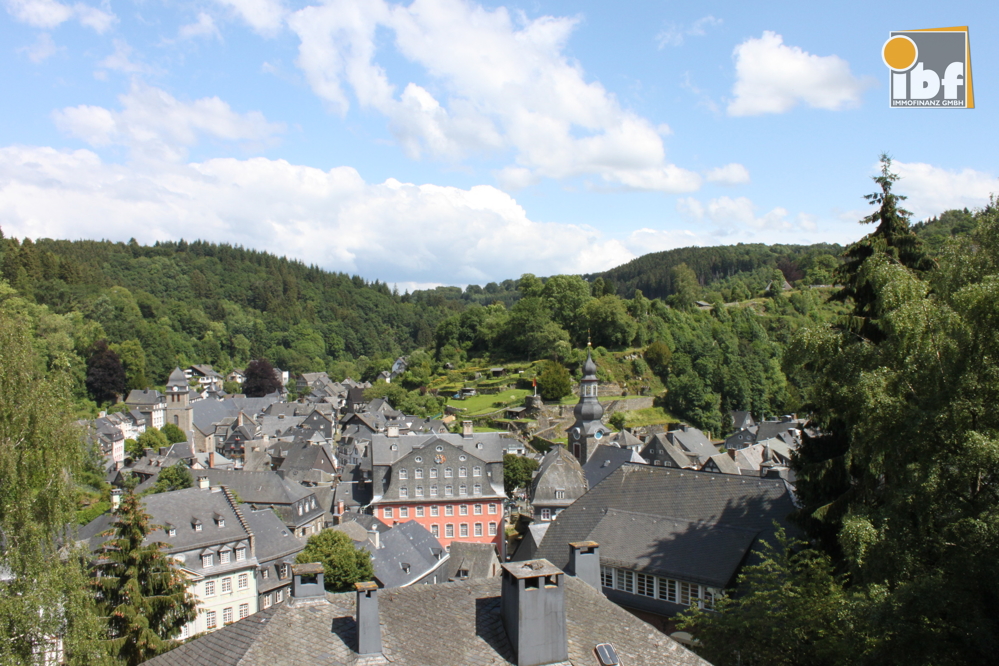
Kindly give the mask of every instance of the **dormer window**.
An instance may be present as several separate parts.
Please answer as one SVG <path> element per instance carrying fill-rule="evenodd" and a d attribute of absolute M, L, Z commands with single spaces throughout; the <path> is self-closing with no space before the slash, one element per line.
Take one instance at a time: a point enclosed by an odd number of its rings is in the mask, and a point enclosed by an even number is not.
<path fill-rule="evenodd" d="M 301 503 L 300 502 L 297 506 L 298 511 L 298 515 L 301 516 L 303 515 L 303 507 Z"/>
<path fill-rule="evenodd" d="M 172 537 L 176 536 L 176 529 L 173 525 L 169 523 L 165 525 L 165 529 L 168 536 Z"/>
<path fill-rule="evenodd" d="M 196 518 L 192 521 L 192 524 L 195 531 L 198 532 L 202 531 L 203 526 L 200 520 Z"/>
<path fill-rule="evenodd" d="M 220 559 L 220 564 L 226 564 L 230 563 L 231 557 L 231 551 L 227 550 L 224 550 L 219 553 Z"/>
<path fill-rule="evenodd" d="M 237 562 L 246 560 L 246 547 L 240 547 L 235 549 L 235 558 Z"/>
<path fill-rule="evenodd" d="M 202 555 L 202 568 L 208 568 L 214 566 L 214 553 L 206 553 Z"/>

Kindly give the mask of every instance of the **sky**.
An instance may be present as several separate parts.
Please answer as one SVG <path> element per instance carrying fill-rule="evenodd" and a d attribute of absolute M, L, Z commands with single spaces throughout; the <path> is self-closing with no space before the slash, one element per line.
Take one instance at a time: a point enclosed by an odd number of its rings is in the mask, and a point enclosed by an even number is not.
<path fill-rule="evenodd" d="M 240 245 L 411 289 L 439 285 L 483 284 L 522 275 L 584 274 L 609 269 L 643 254 L 677 247 L 743 243 L 850 243 L 871 229 L 861 225 L 881 153 L 888 152 L 901 179 L 895 186 L 918 221 L 955 207 L 982 207 L 998 189 L 999 5 L 989 2 L 908 3 L 664 2 L 477 2 L 458 0 L 0 0 L 0 227 L 6 236 L 152 242 L 185 238 Z M 892 30 L 969 26 L 975 109 L 889 108 L 889 71 L 881 51 Z"/>

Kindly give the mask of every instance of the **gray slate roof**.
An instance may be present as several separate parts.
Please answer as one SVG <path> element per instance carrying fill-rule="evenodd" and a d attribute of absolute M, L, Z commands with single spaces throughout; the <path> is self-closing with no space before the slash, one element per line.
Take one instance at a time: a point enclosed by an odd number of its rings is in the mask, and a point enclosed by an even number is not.
<path fill-rule="evenodd" d="M 601 445 L 596 448 L 583 468 L 588 487 L 592 489 L 605 478 L 626 462 L 645 462 L 637 453 L 629 449 L 612 446 Z"/>
<path fill-rule="evenodd" d="M 514 656 L 501 619 L 500 577 L 482 580 L 379 590 L 378 595 L 384 657 L 399 666 L 468 666 L 511 664 Z M 355 593 L 327 594 L 328 604 L 314 605 L 290 603 L 272 607 L 148 661 L 149 666 L 333 666 L 386 662 L 360 660 L 356 654 Z M 704 661 L 668 637 L 611 602 L 591 587 L 571 576 L 566 576 L 565 589 L 569 658 L 572 666 L 595 665 L 594 645 L 605 642 L 611 643 L 626 666 L 708 666 Z"/>
<path fill-rule="evenodd" d="M 372 561 L 375 577 L 384 588 L 407 586 L 420 579 L 441 563 L 447 552 L 425 527 L 412 520 L 395 526 L 379 535 L 380 546 L 377 550 L 369 540 L 361 545 L 372 554 Z"/>
<path fill-rule="evenodd" d="M 531 501 L 535 504 L 549 506 L 567 506 L 585 493 L 587 489 L 585 476 L 582 468 L 574 456 L 563 446 L 555 445 L 545 454 L 531 485 Z M 564 497 L 556 498 L 556 491 L 564 491 Z"/>
<path fill-rule="evenodd" d="M 772 539 L 774 521 L 794 532 L 786 517 L 795 509 L 791 494 L 783 480 L 716 474 L 680 469 L 626 463 L 560 514 L 546 533 L 537 554 L 563 569 L 568 566 L 569 543 L 590 540 L 600 542 L 601 558 L 613 559 L 625 568 L 637 569 L 720 587 L 729 584 L 739 562 L 757 538 Z"/>
<path fill-rule="evenodd" d="M 447 565 L 446 579 L 453 581 L 458 579 L 457 575 L 459 570 L 467 572 L 467 580 L 486 578 L 500 575 L 500 564 L 495 548 L 492 544 L 455 541 L 450 545 L 450 555 Z"/>

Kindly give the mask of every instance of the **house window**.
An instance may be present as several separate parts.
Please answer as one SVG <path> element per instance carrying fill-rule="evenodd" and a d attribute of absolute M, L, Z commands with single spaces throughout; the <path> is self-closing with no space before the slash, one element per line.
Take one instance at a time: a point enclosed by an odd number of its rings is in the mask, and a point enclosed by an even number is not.
<path fill-rule="evenodd" d="M 452 468 L 448 467 L 444 469 L 444 478 L 452 478 L 453 474 L 453 472 Z"/>
<path fill-rule="evenodd" d="M 482 515 L 483 512 L 481 504 L 478 504 L 474 505 L 474 515 Z"/>
<path fill-rule="evenodd" d="M 627 592 L 633 593 L 634 589 L 634 576 L 632 571 L 619 569 L 618 568 L 616 576 L 616 589 Z"/>
<path fill-rule="evenodd" d="M 245 561 L 246 557 L 246 547 L 240 547 L 235 550 L 235 557 L 236 561 Z"/>
<path fill-rule="evenodd" d="M 459 515 L 463 516 L 468 515 L 468 505 L 463 504 L 459 506 Z"/>
<path fill-rule="evenodd" d="M 640 573 L 636 573 L 636 592 L 640 595 L 655 598 L 655 577 Z"/>
<path fill-rule="evenodd" d="M 242 590 L 247 589 L 248 585 L 248 573 L 243 573 L 238 575 L 238 589 Z"/>
<path fill-rule="evenodd" d="M 207 553 L 202 555 L 202 564 L 203 568 L 208 568 L 214 566 L 214 555 L 211 553 Z"/>
<path fill-rule="evenodd" d="M 269 570 L 265 568 L 261 570 L 261 575 L 262 579 L 268 579 L 269 577 Z"/>
<path fill-rule="evenodd" d="M 270 607 L 272 603 L 271 595 L 270 594 L 266 594 L 263 598 L 263 608 L 265 609 Z"/>
<path fill-rule="evenodd" d="M 172 527 L 168 529 L 168 537 L 172 537 L 176 536 L 176 529 Z"/>
<path fill-rule="evenodd" d="M 467 487 L 464 483 L 459 486 L 459 495 L 463 496 L 467 495 Z"/>
<path fill-rule="evenodd" d="M 481 495 L 482 491 L 482 489 L 481 484 L 476 483 L 473 487 L 473 495 L 477 495 L 475 496 Z"/>
<path fill-rule="evenodd" d="M 459 533 L 460 537 L 468 537 L 468 524 L 466 523 L 461 523 L 460 525 L 460 529 Z"/>
<path fill-rule="evenodd" d="M 418 497 L 423 497 L 424 495 L 424 491 L 423 486 L 416 486 L 415 492 L 415 496 Z"/>
<path fill-rule="evenodd" d="M 240 604 L 239 609 L 239 619 L 246 618 L 249 614 L 249 605 L 245 603 L 244 604 Z"/>
<path fill-rule="evenodd" d="M 435 484 L 430 486 L 430 496 L 435 498 L 438 494 L 438 486 Z"/>
<path fill-rule="evenodd" d="M 221 591 L 223 594 L 232 592 L 232 577 L 227 577 L 222 579 L 221 584 Z"/>
<path fill-rule="evenodd" d="M 400 515 L 400 518 L 408 518 L 409 516 L 409 508 L 407 507 L 400 507 L 399 511 Z"/>
<path fill-rule="evenodd" d="M 283 579 L 288 578 L 290 574 L 290 564 L 286 563 L 280 564 L 280 578 Z"/>
<path fill-rule="evenodd" d="M 541 510 L 541 519 L 546 521 L 551 519 L 551 513 L 550 509 L 546 508 L 545 508 Z"/>
<path fill-rule="evenodd" d="M 284 594 L 284 590 L 282 589 L 278 589 L 275 593 L 275 603 L 281 603 L 283 602 Z"/>
<path fill-rule="evenodd" d="M 232 607 L 226 607 L 223 611 L 223 623 L 228 624 L 232 623 L 233 619 L 233 611 Z"/>
<path fill-rule="evenodd" d="M 496 514 L 497 512 L 497 505 L 492 503 L 491 502 L 488 506 L 488 513 L 491 514 Z"/>
<path fill-rule="evenodd" d="M 439 516 L 440 514 L 440 507 L 435 505 L 430 507 L 430 515 L 433 516 Z"/>
<path fill-rule="evenodd" d="M 438 469 L 436 468 L 430 468 L 429 473 L 430 471 L 430 478 L 438 478 Z"/>
<path fill-rule="evenodd" d="M 657 596 L 661 600 L 676 603 L 676 581 L 669 579 L 659 578 Z"/>
<path fill-rule="evenodd" d="M 216 521 L 218 527 L 221 528 L 225 526 L 225 523 L 224 518 L 219 517 Z"/>
<path fill-rule="evenodd" d="M 445 508 L 445 515 L 448 516 L 453 516 L 454 514 L 454 506 L 452 505 L 446 505 Z"/>
<path fill-rule="evenodd" d="M 608 567 L 601 566 L 601 585 L 604 587 L 613 588 L 614 577 L 612 568 Z"/>
<path fill-rule="evenodd" d="M 445 538 L 454 538 L 454 525 L 450 523 L 445 525 Z"/>
<path fill-rule="evenodd" d="M 206 627 L 209 629 L 215 629 L 217 626 L 216 611 L 206 611 Z"/>
<path fill-rule="evenodd" d="M 474 466 L 472 470 L 472 473 L 473 477 L 477 477 L 481 476 L 481 467 L 479 466 Z"/>
<path fill-rule="evenodd" d="M 451 485 L 446 485 L 445 488 L 445 496 L 453 496 L 453 486 Z"/>
<path fill-rule="evenodd" d="M 408 497 L 408 488 L 406 487 L 401 487 L 399 493 L 400 491 L 400 497 L 404 498 Z"/>
<path fill-rule="evenodd" d="M 459 477 L 466 477 L 467 475 L 467 468 L 463 466 L 459 468 Z"/>
<path fill-rule="evenodd" d="M 692 601 L 696 601 L 699 596 L 699 585 L 685 582 L 679 580 L 679 603 L 682 605 L 691 605 Z"/>
<path fill-rule="evenodd" d="M 483 536 L 483 524 L 477 521 L 474 525 L 474 529 L 473 534 L 475 537 L 479 537 Z"/>
<path fill-rule="evenodd" d="M 496 536 L 497 532 L 497 523 L 491 521 L 488 525 L 488 532 L 489 536 Z"/>
<path fill-rule="evenodd" d="M 425 515 L 425 507 L 421 506 L 419 506 L 415 508 L 415 513 L 416 517 L 424 517 Z"/>
<path fill-rule="evenodd" d="M 383 510 L 383 514 L 384 518 L 389 519 L 393 518 L 393 508 L 391 507 L 385 507 Z"/>
<path fill-rule="evenodd" d="M 398 478 L 401 480 L 407 480 L 408 478 L 408 470 L 406 469 L 400 469 L 398 473 Z"/>
<path fill-rule="evenodd" d="M 220 564 L 226 564 L 230 563 L 231 555 L 231 551 L 227 550 L 220 551 Z"/>
<path fill-rule="evenodd" d="M 210 580 L 205 582 L 205 596 L 210 597 L 215 595 L 215 581 Z"/>
<path fill-rule="evenodd" d="M 565 499 L 565 491 L 563 490 L 555 490 L 555 498 L 558 499 Z"/>
<path fill-rule="evenodd" d="M 423 468 L 416 468 L 414 471 L 414 475 L 415 479 L 422 479 L 423 477 Z"/>
<path fill-rule="evenodd" d="M 434 538 L 438 538 L 440 537 L 439 530 L 439 525 L 437 524 L 432 524 L 431 527 L 431 533 Z"/>
<path fill-rule="evenodd" d="M 194 528 L 196 532 L 198 532 L 202 531 L 202 525 L 199 521 L 198 523 L 195 523 Z"/>

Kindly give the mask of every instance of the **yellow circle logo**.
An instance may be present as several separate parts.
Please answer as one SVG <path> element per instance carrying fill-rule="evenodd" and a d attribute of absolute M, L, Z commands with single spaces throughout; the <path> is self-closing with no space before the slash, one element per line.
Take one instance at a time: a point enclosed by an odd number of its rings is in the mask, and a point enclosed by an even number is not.
<path fill-rule="evenodd" d="M 883 59 L 886 65 L 890 68 L 897 71 L 903 71 L 908 69 L 916 63 L 917 59 L 917 48 L 913 40 L 908 37 L 899 35 L 891 38 L 883 45 Z"/>

